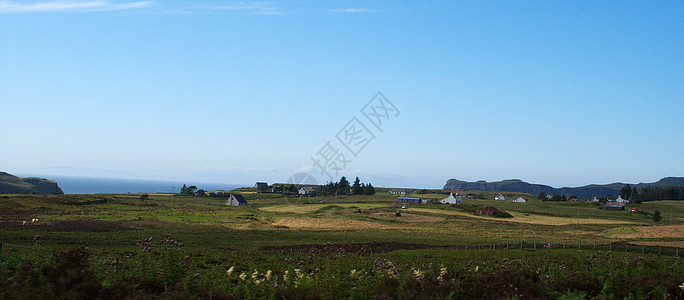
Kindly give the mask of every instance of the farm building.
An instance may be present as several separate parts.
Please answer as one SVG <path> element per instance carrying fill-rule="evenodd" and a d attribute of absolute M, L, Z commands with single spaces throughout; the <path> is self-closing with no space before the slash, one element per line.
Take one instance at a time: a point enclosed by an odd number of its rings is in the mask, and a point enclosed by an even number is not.
<path fill-rule="evenodd" d="M 594 196 L 592 200 L 591 198 L 591 202 L 599 202 L 599 199 L 598 198 Z"/>
<path fill-rule="evenodd" d="M 621 198 L 621 196 L 617 196 L 619 197 L 614 201 L 616 202 L 624 204 L 626 204 L 630 202 L 629 200 L 624 200 L 626 199 Z"/>
<path fill-rule="evenodd" d="M 624 203 L 619 202 L 615 201 L 607 201 L 605 205 L 605 209 L 610 210 L 624 210 Z"/>
<path fill-rule="evenodd" d="M 389 193 L 394 194 L 405 195 L 406 193 L 406 189 L 400 188 L 396 189 L 390 189 Z"/>
<path fill-rule="evenodd" d="M 475 210 L 475 214 L 482 215 L 492 215 L 499 210 L 495 207 L 491 206 L 488 206 L 483 209 L 481 209 Z"/>
<path fill-rule="evenodd" d="M 513 202 L 520 203 L 524 203 L 529 201 L 525 198 L 520 196 L 513 200 Z"/>
<path fill-rule="evenodd" d="M 247 202 L 243 196 L 238 194 L 230 194 L 228 199 L 226 201 L 226 205 L 233 206 L 247 206 Z"/>
<path fill-rule="evenodd" d="M 261 190 L 264 190 L 268 189 L 268 184 L 265 182 L 256 182 L 255 186 L 253 188 Z"/>
<path fill-rule="evenodd" d="M 440 203 L 445 204 L 462 204 L 462 196 L 458 195 L 458 193 L 455 197 L 452 192 L 451 194 L 450 192 L 450 196 L 444 199 L 440 200 Z"/>
<path fill-rule="evenodd" d="M 309 186 L 302 186 L 298 191 L 298 195 L 303 196 L 315 196 L 315 187 Z"/>
<path fill-rule="evenodd" d="M 421 198 L 411 197 L 398 197 L 397 200 L 397 202 L 402 203 L 409 203 L 420 204 L 421 202 Z"/>
<path fill-rule="evenodd" d="M 500 194 L 496 196 L 495 199 L 496 200 L 506 201 L 505 200 L 507 199 L 501 194 Z"/>

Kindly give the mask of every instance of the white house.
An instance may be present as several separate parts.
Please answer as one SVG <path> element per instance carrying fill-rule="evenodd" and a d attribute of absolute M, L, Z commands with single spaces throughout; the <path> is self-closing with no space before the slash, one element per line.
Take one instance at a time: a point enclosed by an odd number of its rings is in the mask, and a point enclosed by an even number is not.
<path fill-rule="evenodd" d="M 496 199 L 494 200 L 499 200 L 504 201 L 506 200 L 504 196 L 501 194 L 500 194 L 494 198 Z"/>
<path fill-rule="evenodd" d="M 450 192 L 450 196 L 444 199 L 440 200 L 440 203 L 445 204 L 462 204 L 462 196 L 458 195 L 458 193 L 455 197 L 452 192 L 451 194 Z"/>
<path fill-rule="evenodd" d="M 406 189 L 402 188 L 394 188 L 396 189 L 391 189 L 390 188 L 389 193 L 394 194 L 405 195 L 406 193 Z"/>
<path fill-rule="evenodd" d="M 226 201 L 226 205 L 233 206 L 247 206 L 247 202 L 243 196 L 238 194 L 230 194 L 229 198 Z"/>
<path fill-rule="evenodd" d="M 517 197 L 517 198 L 513 200 L 513 202 L 522 203 L 528 202 L 528 200 L 522 197 Z"/>
<path fill-rule="evenodd" d="M 614 201 L 616 202 L 626 204 L 630 202 L 629 200 L 626 200 L 622 198 L 619 195 L 618 198 Z"/>
<path fill-rule="evenodd" d="M 595 195 L 591 201 L 594 202 L 599 202 L 599 200 Z"/>

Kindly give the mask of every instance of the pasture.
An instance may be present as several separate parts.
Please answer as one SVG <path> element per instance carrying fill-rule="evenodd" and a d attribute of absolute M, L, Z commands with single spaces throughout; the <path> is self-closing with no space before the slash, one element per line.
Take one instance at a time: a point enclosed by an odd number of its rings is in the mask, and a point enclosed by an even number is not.
<path fill-rule="evenodd" d="M 448 286 L 469 295 L 478 295 L 476 291 L 464 288 L 463 281 L 489 274 L 462 273 L 467 269 L 473 272 L 473 257 L 481 257 L 482 269 L 493 271 L 484 265 L 501 265 L 502 258 L 526 264 L 535 261 L 549 269 L 548 276 L 567 276 L 550 269 L 569 257 L 580 256 L 575 267 L 580 268 L 591 255 L 603 256 L 587 245 L 616 245 L 635 252 L 642 247 L 681 247 L 684 240 L 683 206 L 674 200 L 636 205 L 641 212 L 609 211 L 591 203 L 556 203 L 533 200 L 527 204 L 504 201 L 464 199 L 464 205 L 414 204 L 403 210 L 393 195 L 300 198 L 267 193 L 244 194 L 250 205 L 246 207 L 226 207 L 224 199 L 205 197 L 180 197 L 168 194 L 153 194 L 143 202 L 138 194 L 40 196 L 32 195 L 0 195 L 0 240 L 2 244 L 0 282 L 12 282 L 26 261 L 36 266 L 53 264 L 54 253 L 76 253 L 74 249 L 87 245 L 87 262 L 82 261 L 101 285 L 100 292 L 134 280 L 145 280 L 151 287 L 144 289 L 131 287 L 130 296 L 138 293 L 159 295 L 171 291 L 193 295 L 200 298 L 212 298 L 202 293 L 211 291 L 240 298 L 282 294 L 288 297 L 312 291 L 301 289 L 307 284 L 318 295 L 353 297 L 346 286 L 361 278 L 375 283 L 418 284 L 415 280 L 429 278 L 434 285 L 443 287 L 447 273 L 450 280 Z M 666 267 L 655 264 L 663 259 L 654 253 L 626 253 L 603 258 L 611 269 L 624 254 L 633 259 L 654 260 L 643 274 L 648 277 L 668 271 L 672 281 L 683 280 L 682 265 L 677 259 Z M 471 210 L 492 205 L 511 214 L 511 219 L 474 215 Z M 552 281 L 537 278 L 526 293 L 549 296 L 550 291 L 563 288 L 551 288 Z M 358 291 L 363 297 L 386 292 L 374 284 Z M 650 214 L 656 209 L 662 210 L 663 219 L 660 224 L 653 223 Z M 379 269 L 396 273 L 388 279 L 367 272 Z M 376 265 L 375 259 L 389 259 L 402 266 Z M 517 266 L 510 271 L 521 276 L 537 276 Z M 164 277 L 147 268 L 146 263 L 165 269 Z M 618 288 L 603 291 L 608 298 L 616 295 Z M 285 290 L 276 287 L 274 276 L 279 276 Z M 586 245 L 581 249 L 573 250 L 565 249 L 566 245 Z M 588 289 L 586 295 L 599 295 L 603 290 Z M 526 245 L 527 250 L 513 250 L 509 245 Z M 610 278 L 594 273 L 597 280 L 604 282 Z M 273 278 L 266 279 L 265 270 L 271 270 Z M 498 251 L 456 249 L 487 249 L 489 245 Z M 648 293 L 646 286 L 633 293 Z M 419 295 L 429 295 L 427 290 L 415 291 Z M 203 292 L 195 295 L 188 286 Z M 444 265 L 448 271 L 438 271 L 438 266 Z M 232 267 L 234 271 L 226 277 L 226 271 Z M 268 289 L 260 282 L 270 282 Z M 441 195 L 436 194 L 431 197 L 438 200 Z M 339 279 L 339 272 L 348 274 Z M 672 253 L 676 248 L 665 248 Z"/>

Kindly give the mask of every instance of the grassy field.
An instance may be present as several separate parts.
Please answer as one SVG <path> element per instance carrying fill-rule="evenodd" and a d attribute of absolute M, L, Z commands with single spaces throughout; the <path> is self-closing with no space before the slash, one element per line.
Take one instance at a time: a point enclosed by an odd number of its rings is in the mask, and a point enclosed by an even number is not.
<path fill-rule="evenodd" d="M 237 265 L 244 271 L 255 267 L 285 270 L 292 266 L 281 266 L 283 249 L 302 249 L 313 252 L 306 245 L 340 245 L 340 249 L 354 248 L 354 253 L 365 253 L 364 246 L 381 253 L 396 250 L 397 261 L 406 261 L 426 251 L 421 249 L 439 247 L 457 248 L 472 245 L 541 245 L 576 245 L 617 244 L 634 247 L 649 246 L 683 247 L 684 237 L 684 207 L 680 202 L 666 201 L 635 205 L 640 212 L 610 211 L 591 203 L 558 203 L 533 200 L 527 204 L 503 201 L 464 199 L 464 205 L 410 205 L 404 210 L 393 195 L 300 198 L 268 193 L 245 193 L 249 207 L 227 207 L 223 199 L 206 197 L 180 197 L 168 194 L 151 194 L 149 200 L 141 201 L 138 194 L 40 196 L 32 195 L 0 195 L 0 240 L 3 244 L 0 271 L 0 280 L 8 280 L 4 273 L 18 272 L 16 262 L 26 259 L 39 262 L 52 256 L 52 252 L 88 245 L 89 263 L 104 286 L 117 284 L 106 280 L 107 270 L 100 262 L 121 261 L 141 252 L 141 241 L 148 239 L 164 244 L 166 234 L 183 243 L 181 251 L 193 268 L 212 275 L 204 278 L 203 288 L 209 287 L 211 278 L 231 267 L 225 260 Z M 474 215 L 471 210 L 492 205 L 511 214 L 511 219 Z M 452 250 L 432 250 L 437 257 L 455 255 L 446 261 L 457 261 L 467 252 Z M 660 210 L 663 218 L 659 225 L 653 222 L 651 215 L 655 210 Z M 265 262 L 239 263 L 241 258 L 262 258 Z M 426 194 L 422 198 L 438 200 L 445 196 L 438 194 Z M 506 254 L 506 257 L 518 259 L 527 252 Z M 130 265 L 126 276 L 148 276 L 135 273 Z M 151 260 L 166 259 L 163 253 L 146 258 Z M 677 263 L 675 275 L 682 277 L 681 264 Z M 327 264 L 334 264 L 326 255 Z M 225 291 L 228 287 L 213 287 Z M 234 295 L 247 295 L 235 291 Z"/>
<path fill-rule="evenodd" d="M 143 203 L 136 194 L 77 196 L 0 196 L 3 232 L 1 236 L 5 243 L 18 244 L 29 244 L 33 235 L 40 234 L 45 240 L 59 235 L 51 245 L 57 247 L 83 244 L 111 246 L 113 240 L 127 239 L 132 241 L 151 232 L 172 231 L 179 235 L 190 238 L 212 236 L 215 243 L 231 249 L 253 250 L 265 244 L 279 244 L 286 245 L 308 242 L 312 243 L 328 241 L 338 243 L 380 241 L 416 242 L 440 245 L 503 242 L 517 240 L 539 241 L 632 242 L 670 242 L 674 239 L 684 239 L 679 230 L 675 235 L 622 234 L 616 229 L 648 227 L 654 232 L 666 227 L 655 226 L 649 214 L 659 209 L 664 217 L 660 224 L 673 224 L 675 229 L 682 225 L 684 206 L 674 201 L 653 202 L 636 206 L 642 213 L 605 210 L 592 203 L 558 203 L 533 200 L 528 203 L 514 203 L 510 201 L 478 200 L 466 199 L 463 205 L 409 205 L 408 209 L 401 209 L 394 196 L 350 196 L 333 199 L 324 197 L 302 198 L 253 193 L 247 195 L 250 207 L 230 207 L 225 205 L 222 199 L 205 197 L 175 197 L 169 194 L 154 194 Z M 475 215 L 471 211 L 491 204 L 511 214 L 513 218 L 499 218 Z M 395 217 L 395 211 L 401 211 L 402 217 Z M 359 208 L 363 214 L 354 213 Z M 417 234 L 404 234 L 408 231 Z"/>

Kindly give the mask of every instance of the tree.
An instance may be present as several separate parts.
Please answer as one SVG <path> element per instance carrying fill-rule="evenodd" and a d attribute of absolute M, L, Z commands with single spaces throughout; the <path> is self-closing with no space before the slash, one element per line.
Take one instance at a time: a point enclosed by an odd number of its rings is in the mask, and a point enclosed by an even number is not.
<path fill-rule="evenodd" d="M 373 186 L 370 183 L 366 185 L 364 189 L 364 194 L 367 195 L 374 195 L 376 192 Z"/>
<path fill-rule="evenodd" d="M 636 200 L 638 196 L 638 188 L 635 186 L 633 186 L 631 194 L 631 196 L 630 200 Z"/>
<path fill-rule="evenodd" d="M 540 192 L 537 196 L 538 199 L 542 201 L 545 201 L 546 199 L 546 193 L 544 192 Z"/>
<path fill-rule="evenodd" d="M 201 189 L 200 189 L 198 190 L 197 190 L 196 194 L 198 195 L 196 196 L 204 197 L 208 196 L 207 195 L 205 190 Z"/>
<path fill-rule="evenodd" d="M 632 190 L 631 186 L 628 184 L 624 186 L 619 190 L 619 191 L 618 195 L 624 199 L 629 199 L 631 198 Z"/>
<path fill-rule="evenodd" d="M 140 197 L 140 201 L 143 202 L 149 199 L 149 195 L 146 193 L 142 194 Z"/>
<path fill-rule="evenodd" d="M 337 185 L 337 190 L 338 194 L 348 195 L 350 192 L 350 185 L 346 177 L 342 176 L 338 184 Z"/>
<path fill-rule="evenodd" d="M 184 184 L 182 188 L 181 187 L 181 192 L 180 194 L 184 196 L 194 196 L 198 188 L 197 187 L 193 185 L 193 186 L 188 187 Z"/>
<path fill-rule="evenodd" d="M 357 176 L 352 186 L 352 194 L 355 195 L 359 195 L 363 194 L 363 187 L 361 184 L 359 177 Z"/>
<path fill-rule="evenodd" d="M 288 186 L 287 191 L 291 193 L 297 193 L 298 189 L 297 189 L 296 185 L 292 184 Z"/>
<path fill-rule="evenodd" d="M 653 221 L 657 223 L 660 222 L 662 218 L 660 213 L 659 210 L 656 210 L 653 215 Z"/>

